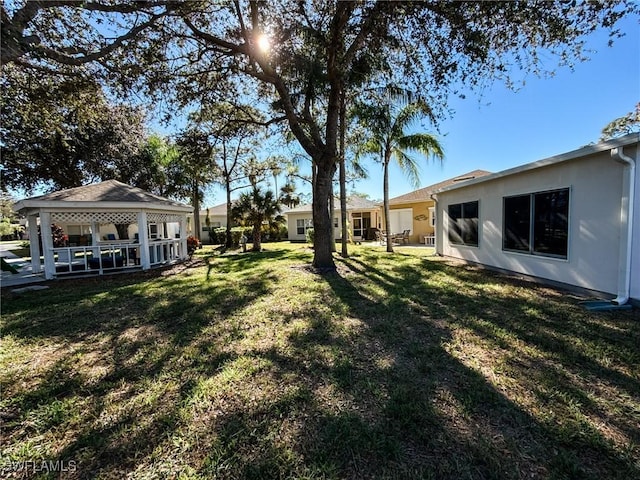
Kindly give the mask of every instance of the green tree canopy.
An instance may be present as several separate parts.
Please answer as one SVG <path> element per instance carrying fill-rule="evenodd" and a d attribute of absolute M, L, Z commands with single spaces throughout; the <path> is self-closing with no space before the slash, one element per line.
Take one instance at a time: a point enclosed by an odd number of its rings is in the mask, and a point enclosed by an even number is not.
<path fill-rule="evenodd" d="M 602 130 L 600 140 L 602 141 L 626 134 L 640 131 L 640 103 L 638 103 L 634 110 L 621 117 L 615 119 L 605 126 Z"/>
<path fill-rule="evenodd" d="M 115 179 L 135 185 L 147 167 L 144 157 L 140 157 L 140 150 L 145 138 L 144 115 L 140 109 L 124 105 L 115 105 L 108 102 L 99 86 L 94 82 L 51 75 L 35 75 L 31 72 L 7 66 L 3 69 L 0 83 L 3 93 L 0 103 L 0 140 L 2 144 L 3 183 L 10 188 L 20 188 L 30 192 L 37 188 L 56 189 L 73 187 L 100 180 Z"/>
<path fill-rule="evenodd" d="M 190 92 L 215 91 L 221 84 L 238 86 L 237 95 L 252 95 L 273 108 L 273 121 L 285 120 L 289 131 L 314 163 L 313 205 L 315 235 L 314 266 L 334 268 L 331 250 L 332 224 L 327 207 L 338 159 L 339 115 L 347 91 L 354 95 L 375 85 L 409 85 L 424 95 L 433 108 L 442 114 L 448 96 L 460 85 L 472 87 L 497 79 L 509 84 L 528 72 L 543 74 L 559 65 L 570 65 L 585 58 L 584 37 L 604 26 L 615 37 L 617 21 L 626 14 L 640 12 L 640 6 L 633 0 L 594 2 L 551 1 L 547 2 L 393 2 L 379 0 L 303 2 L 280 0 L 261 2 L 249 0 L 181 2 L 158 1 L 122 2 L 87 1 L 13 2 L 2 6 L 3 61 L 39 69 L 85 68 L 127 88 L 147 86 L 151 94 L 163 90 L 188 94 L 182 101 L 188 103 Z M 268 37 L 270 47 L 265 49 L 264 35 Z"/>
<path fill-rule="evenodd" d="M 215 147 L 211 142 L 207 132 L 194 125 L 190 125 L 179 134 L 176 141 L 177 155 L 173 157 L 167 168 L 168 186 L 167 190 L 169 195 L 182 199 L 189 199 L 194 208 L 194 230 L 196 238 L 200 239 L 200 203 L 204 197 L 204 190 L 216 177 L 218 170 L 214 159 Z"/>

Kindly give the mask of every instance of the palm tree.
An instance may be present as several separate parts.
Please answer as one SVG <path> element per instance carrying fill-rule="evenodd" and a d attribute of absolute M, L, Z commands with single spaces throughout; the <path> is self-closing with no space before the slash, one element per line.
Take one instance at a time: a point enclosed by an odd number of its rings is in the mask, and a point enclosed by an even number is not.
<path fill-rule="evenodd" d="M 252 234 L 253 238 L 253 244 L 252 251 L 261 251 L 261 230 L 263 223 L 273 221 L 280 211 L 280 205 L 277 201 L 273 192 L 269 191 L 264 192 L 258 187 L 254 187 L 251 192 L 242 193 L 233 206 L 233 217 L 239 219 L 243 225 L 251 225 L 253 228 Z"/>
<path fill-rule="evenodd" d="M 289 182 L 284 185 L 280 190 L 280 202 L 290 208 L 295 208 L 300 202 L 300 198 L 295 193 L 296 188 L 294 184 Z"/>
<path fill-rule="evenodd" d="M 399 105 L 390 101 L 373 104 L 357 103 L 354 109 L 354 114 L 370 136 L 359 148 L 359 154 L 366 154 L 378 156 L 383 166 L 384 217 L 386 228 L 386 243 L 388 252 L 393 252 L 391 237 L 391 228 L 389 220 L 389 165 L 392 159 L 396 161 L 398 165 L 417 189 L 419 185 L 419 167 L 417 161 L 409 153 L 418 153 L 430 158 L 443 159 L 443 149 L 435 136 L 427 133 L 407 133 L 407 129 L 416 121 L 432 114 L 424 101 L 404 101 Z"/>

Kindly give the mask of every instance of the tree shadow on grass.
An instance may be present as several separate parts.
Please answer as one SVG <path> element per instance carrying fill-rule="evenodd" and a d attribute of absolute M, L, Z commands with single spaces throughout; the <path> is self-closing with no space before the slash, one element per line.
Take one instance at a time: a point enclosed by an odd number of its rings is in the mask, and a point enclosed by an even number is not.
<path fill-rule="evenodd" d="M 314 281 L 326 281 L 336 294 L 337 304 L 346 298 L 352 319 L 363 327 L 356 336 L 344 331 L 343 318 L 311 318 L 305 329 L 291 332 L 286 349 L 273 348 L 246 352 L 250 357 L 263 359 L 270 365 L 269 374 L 274 376 L 276 385 L 295 385 L 295 394 L 266 399 L 256 409 L 239 407 L 212 421 L 208 427 L 226 440 L 221 443 L 234 449 L 222 453 L 218 450 L 204 462 L 206 466 L 200 473 L 223 477 L 225 466 L 235 470 L 240 478 L 489 478 L 520 478 L 520 472 L 535 472 L 539 467 L 531 460 L 543 457 L 530 432 L 532 420 L 485 381 L 481 375 L 452 358 L 442 345 L 452 339 L 445 323 L 411 315 L 390 318 L 383 305 L 361 296 L 351 283 L 338 275 L 328 275 Z M 278 448 L 279 441 L 283 442 L 289 454 Z M 389 321 L 393 322 L 394 335 L 389 328 Z"/>
<path fill-rule="evenodd" d="M 73 460 L 81 466 L 80 477 L 93 478 L 98 471 L 134 470 L 138 458 L 149 455 L 174 432 L 179 422 L 179 408 L 189 396 L 198 377 L 214 373 L 234 357 L 224 350 L 224 342 L 230 339 L 238 340 L 243 333 L 229 324 L 229 317 L 262 297 L 271 295 L 274 279 L 269 273 L 254 273 L 249 269 L 240 282 L 226 282 L 213 286 L 201 276 L 187 281 L 174 278 L 157 278 L 142 282 L 124 278 L 111 279 L 108 290 L 104 288 L 104 282 L 85 285 L 79 298 L 78 291 L 69 294 L 62 282 L 36 297 L 12 299 L 13 304 L 4 307 L 10 317 L 4 319 L 3 335 L 26 346 L 42 344 L 48 346 L 44 351 L 33 353 L 38 373 L 29 378 L 30 388 L 23 388 L 24 378 L 8 373 L 3 379 L 3 397 L 0 401 L 3 421 L 3 436 L 21 447 L 17 450 L 5 450 L 6 458 L 13 460 Z M 50 435 L 59 436 L 61 427 L 65 429 L 63 437 L 74 438 L 62 447 L 26 448 L 39 438 Z M 51 415 L 52 406 L 63 405 L 67 413 Z"/>
<path fill-rule="evenodd" d="M 20 387 L 21 378 L 8 376 L 7 390 L 20 392 L 1 405 L 15 415 L 4 426 L 10 442 L 32 445 L 30 452 L 4 449 L 10 459 L 46 458 L 78 461 L 80 478 L 158 477 L 231 478 L 632 478 L 639 473 L 631 451 L 626 455 L 588 421 L 614 409 L 585 387 L 584 378 L 594 385 L 598 379 L 630 396 L 638 381 L 615 365 L 632 365 L 635 357 L 624 359 L 624 352 L 610 366 L 571 345 L 578 333 L 592 343 L 598 340 L 597 328 L 606 323 L 587 315 L 583 330 L 574 306 L 541 288 L 534 296 L 520 289 L 523 285 L 473 271 L 402 255 L 363 254 L 340 262 L 339 274 L 316 275 L 300 268 L 287 271 L 310 304 L 278 309 L 280 277 L 269 268 L 273 261 L 302 262 L 307 256 L 273 253 L 262 259 L 217 257 L 207 280 L 204 266 L 197 277 L 163 279 L 165 290 L 154 280 L 139 284 L 123 280 L 109 288 L 86 289 L 87 300 L 74 305 L 61 289 L 29 306 L 16 304 L 7 308 L 12 314 L 4 333 L 29 348 L 45 347 L 31 390 Z M 623 334 L 637 335 L 637 330 L 623 322 L 606 329 L 603 349 L 629 349 Z M 631 439 L 633 416 L 606 419 Z M 46 322 L 42 313 L 48 301 L 57 305 Z M 262 304 L 272 306 L 258 319 L 251 317 Z"/>
<path fill-rule="evenodd" d="M 460 271 L 429 261 L 408 265 L 399 264 L 393 270 L 397 276 L 368 265 L 360 258 L 351 258 L 343 263 L 383 289 L 386 297 L 378 302 L 358 295 L 363 284 L 353 285 L 347 276 L 326 276 L 334 292 L 350 306 L 350 313 L 369 325 L 368 333 L 377 335 L 372 340 L 383 342 L 397 354 L 394 388 L 409 387 L 407 393 L 400 396 L 408 403 L 435 402 L 444 388 L 462 408 L 456 416 L 467 419 L 451 429 L 444 426 L 446 415 L 427 415 L 432 422 L 425 421 L 409 411 L 403 418 L 413 425 L 422 425 L 437 436 L 443 432 L 450 436 L 468 436 L 464 448 L 460 450 L 459 439 L 448 438 L 446 442 L 459 465 L 483 478 L 499 473 L 498 477 L 518 476 L 518 471 L 560 477 L 600 478 L 604 476 L 623 478 L 639 474 L 623 447 L 616 445 L 597 428 L 599 421 L 612 424 L 633 443 L 639 441 L 633 420 L 623 415 L 611 418 L 602 412 L 606 407 L 616 412 L 616 391 L 622 389 L 624 398 L 640 390 L 638 380 L 601 364 L 571 345 L 571 336 L 563 337 L 557 333 L 575 333 L 576 329 L 560 325 L 569 317 L 585 318 L 565 301 L 515 299 L 512 291 L 488 296 L 482 287 L 509 281 L 486 272 L 469 270 Z M 488 380 L 495 372 L 486 372 L 472 361 L 463 363 L 465 352 L 458 352 L 454 358 L 443 346 L 455 340 L 448 337 L 450 328 L 467 328 L 486 343 L 486 349 L 510 350 L 506 358 L 511 361 L 506 374 L 514 379 L 525 392 L 521 399 L 516 391 L 510 396 L 520 401 L 515 402 Z M 616 334 L 610 338 L 598 338 L 598 322 L 576 330 L 588 338 L 601 340 L 610 350 L 619 347 L 628 352 L 638 337 L 638 327 L 626 322 L 631 339 Z M 521 407 L 530 401 L 526 389 L 538 398 L 541 392 L 566 395 L 566 399 L 546 403 L 558 417 L 535 416 Z M 595 380 L 614 386 L 614 392 L 604 393 L 606 406 L 596 404 L 592 388 Z M 429 277 L 445 271 L 449 277 L 464 281 L 470 289 L 456 288 L 458 282 L 448 285 L 429 283 Z M 386 327 L 381 326 L 380 314 L 385 304 L 396 311 Z M 405 445 L 406 452 L 423 447 L 426 452 L 437 445 L 430 444 Z M 548 320 L 544 328 L 537 328 L 532 310 Z M 633 401 L 619 405 L 633 415 Z M 441 465 L 430 465 L 427 470 L 434 470 L 444 475 Z M 414 388 L 425 374 L 429 384 Z M 502 330 L 502 337 L 486 325 Z M 505 466 L 505 470 L 497 469 L 496 461 Z M 474 433 L 473 425 L 483 426 Z"/>
<path fill-rule="evenodd" d="M 307 261 L 309 256 L 307 252 L 301 249 L 297 251 L 293 252 L 289 250 L 279 250 L 265 250 L 258 252 L 249 251 L 240 253 L 236 252 L 222 256 L 216 255 L 211 255 L 205 259 L 208 268 L 207 273 L 207 279 L 209 279 L 212 273 L 216 272 L 221 273 L 229 273 L 240 272 L 255 268 L 257 263 L 266 263 L 274 261 L 281 260 L 286 257 L 288 260 L 301 261 L 299 262 Z"/>

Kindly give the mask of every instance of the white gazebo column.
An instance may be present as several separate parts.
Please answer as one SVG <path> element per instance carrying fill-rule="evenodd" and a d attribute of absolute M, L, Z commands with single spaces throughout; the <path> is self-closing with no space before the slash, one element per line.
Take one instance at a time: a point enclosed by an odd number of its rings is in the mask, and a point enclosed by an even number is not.
<path fill-rule="evenodd" d="M 39 273 L 42 271 L 40 259 L 40 254 L 41 256 L 39 241 L 37 215 L 29 215 L 28 218 L 29 238 L 30 242 L 30 248 L 32 271 L 34 273 Z"/>
<path fill-rule="evenodd" d="M 187 216 L 183 214 L 180 218 L 180 258 L 183 260 L 188 257 L 187 240 Z"/>
<path fill-rule="evenodd" d="M 53 249 L 53 240 L 51 230 L 51 214 L 48 212 L 41 212 L 40 217 L 40 223 L 44 260 L 44 273 L 47 280 L 55 278 L 56 270 Z"/>
<path fill-rule="evenodd" d="M 101 237 L 100 234 L 100 223 L 92 219 L 91 226 L 92 240 L 91 245 L 94 246 L 98 246 Z"/>
<path fill-rule="evenodd" d="M 147 270 L 151 268 L 150 262 L 147 219 L 147 214 L 143 211 L 137 213 L 138 233 L 139 240 L 140 246 L 140 257 L 141 265 L 143 270 Z"/>

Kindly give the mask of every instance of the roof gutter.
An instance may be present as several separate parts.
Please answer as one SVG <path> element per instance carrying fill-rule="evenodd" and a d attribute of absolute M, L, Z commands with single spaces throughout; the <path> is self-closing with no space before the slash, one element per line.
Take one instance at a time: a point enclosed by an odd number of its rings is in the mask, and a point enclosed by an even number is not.
<path fill-rule="evenodd" d="M 438 227 L 438 223 L 440 216 L 438 213 L 438 203 L 439 201 L 437 193 L 431 193 L 430 198 L 434 201 L 436 213 L 435 238 L 435 254 L 442 256 L 442 246 L 439 240 L 440 236 L 440 230 L 442 230 Z M 442 222 L 442 220 L 439 221 Z"/>
<path fill-rule="evenodd" d="M 617 297 L 611 301 L 616 305 L 624 305 L 629 301 L 630 293 L 631 261 L 633 234 L 634 198 L 635 194 L 635 159 L 625 155 L 622 147 L 616 147 L 611 150 L 611 158 L 626 165 L 623 177 L 623 188 L 620 211 L 621 234 L 620 237 L 620 249 L 618 269 L 619 275 Z"/>

